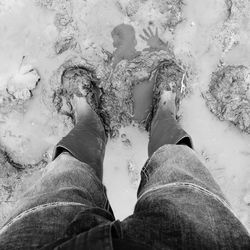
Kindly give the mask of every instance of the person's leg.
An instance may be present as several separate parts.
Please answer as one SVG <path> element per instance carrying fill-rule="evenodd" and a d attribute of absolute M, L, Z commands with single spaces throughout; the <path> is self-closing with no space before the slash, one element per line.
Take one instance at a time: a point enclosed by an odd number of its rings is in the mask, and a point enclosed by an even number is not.
<path fill-rule="evenodd" d="M 215 193 L 222 198 L 225 199 L 220 189 L 207 169 L 201 162 L 193 149 L 193 145 L 191 137 L 182 129 L 176 118 L 176 111 L 174 107 L 175 94 L 168 92 L 163 92 L 157 112 L 156 112 L 151 124 L 150 134 L 150 138 L 148 146 L 148 153 L 149 159 L 142 170 L 142 173 L 148 172 L 150 168 L 149 165 L 152 165 L 152 162 L 155 158 L 158 165 L 159 163 L 163 176 L 161 183 L 157 182 L 157 185 L 163 185 L 171 183 L 184 183 L 198 185 Z M 138 195 L 143 192 L 142 190 L 143 183 L 142 181 L 138 191 Z M 163 164 L 166 159 L 169 164 Z M 187 155 L 191 157 L 191 162 L 189 161 L 189 157 Z M 160 158 L 156 157 L 160 154 Z M 194 155 L 196 160 L 193 159 Z M 156 185 L 154 180 L 154 185 Z M 153 173 L 154 169 L 152 169 Z"/>
<path fill-rule="evenodd" d="M 138 191 L 138 200 L 135 207 L 133 215 L 121 222 L 121 226 L 123 233 L 122 238 L 127 239 L 146 244 L 152 249 L 247 249 L 250 245 L 250 240 L 249 235 L 246 230 L 231 210 L 230 206 L 212 176 L 192 148 L 192 143 L 190 138 L 184 130 L 178 124 L 175 118 L 175 104 L 173 95 L 169 92 L 163 94 L 157 110 L 151 124 L 149 146 L 148 150 L 149 158 L 141 172 L 141 182 Z"/>
<path fill-rule="evenodd" d="M 151 157 L 154 152 L 159 148 L 164 145 L 169 144 L 185 145 L 191 148 L 193 147 L 191 137 L 183 130 L 178 122 L 177 123 L 176 117 L 175 98 L 175 94 L 168 92 L 163 92 L 163 98 L 160 102 L 159 108 L 157 110 L 151 123 L 150 130 L 150 140 L 148 146 L 148 156 Z"/>
<path fill-rule="evenodd" d="M 53 158 L 56 158 L 60 153 L 65 151 L 69 152 L 72 156 L 82 162 L 88 164 L 95 173 L 98 178 L 102 181 L 103 175 L 103 161 L 105 152 L 105 148 L 107 140 L 107 136 L 102 123 L 100 119 L 97 114 L 93 111 L 87 103 L 85 98 L 81 98 L 75 97 L 75 104 L 77 111 L 78 116 L 76 125 L 67 136 L 62 139 L 56 146 Z"/>
<path fill-rule="evenodd" d="M 98 116 L 88 105 L 84 98 L 77 100 L 77 105 L 78 119 L 76 125 L 70 133 L 57 144 L 55 152 L 54 159 L 48 166 L 45 174 L 21 197 L 16 209 L 9 221 L 0 230 L 0 249 L 35 249 L 49 243 L 57 240 L 65 236 L 74 235 L 80 232 L 86 231 L 99 224 L 114 220 L 113 213 L 108 201 L 105 188 L 102 183 L 102 175 L 103 161 L 107 137 L 101 122 Z M 80 214 L 79 219 L 74 219 L 79 212 Z M 68 228 L 73 219 L 74 223 Z"/>

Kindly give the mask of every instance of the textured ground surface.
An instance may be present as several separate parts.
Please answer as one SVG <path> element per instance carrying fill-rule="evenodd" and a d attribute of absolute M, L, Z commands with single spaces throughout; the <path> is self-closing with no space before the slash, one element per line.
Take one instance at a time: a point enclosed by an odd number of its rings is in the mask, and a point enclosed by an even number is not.
<path fill-rule="evenodd" d="M 117 217 L 122 219 L 131 213 L 135 202 L 140 170 L 146 159 L 148 137 L 146 132 L 136 127 L 131 118 L 134 112 L 133 87 L 138 97 L 141 86 L 149 84 L 148 79 L 158 63 L 166 58 L 173 58 L 178 61 L 186 73 L 188 93 L 182 103 L 180 111 L 182 125 L 193 137 L 195 149 L 199 153 L 222 188 L 242 222 L 250 229 L 250 185 L 249 178 L 250 146 L 249 126 L 248 77 L 250 51 L 249 40 L 250 21 L 248 16 L 250 5 L 247 0 L 177 0 L 173 1 L 139 0 L 60 0 L 2 0 L 0 4 L 0 163 L 0 226 L 5 219 L 21 193 L 25 190 L 39 177 L 50 160 L 54 144 L 72 128 L 74 120 L 72 107 L 68 103 L 72 91 L 70 75 L 66 76 L 66 80 L 62 81 L 63 72 L 68 67 L 75 67 L 93 72 L 102 91 L 104 109 L 111 114 L 112 139 L 108 143 L 105 161 L 105 172 L 104 181 L 108 188 L 108 194 Z M 149 30 L 142 31 L 149 26 L 153 30 L 152 36 Z M 157 27 L 160 38 L 154 33 Z"/>
<path fill-rule="evenodd" d="M 250 133 L 250 73 L 248 68 L 241 65 L 239 66 L 229 66 L 223 67 L 217 71 L 213 73 L 209 87 L 208 91 L 204 96 L 206 100 L 207 104 L 213 114 L 214 113 L 221 121 L 227 121 L 233 124 L 243 132 Z"/>

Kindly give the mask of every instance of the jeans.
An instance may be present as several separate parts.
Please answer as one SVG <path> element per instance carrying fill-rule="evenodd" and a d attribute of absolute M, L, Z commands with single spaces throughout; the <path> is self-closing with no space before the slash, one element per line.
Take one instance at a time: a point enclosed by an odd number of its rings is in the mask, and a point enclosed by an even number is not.
<path fill-rule="evenodd" d="M 169 113 L 165 119 L 161 114 L 156 114 L 155 121 L 152 122 L 151 136 L 149 144 L 149 157 L 141 172 L 141 181 L 138 190 L 138 199 L 133 214 L 122 221 L 116 220 L 113 213 L 106 194 L 106 190 L 102 182 L 102 163 L 106 141 L 98 120 L 94 114 L 90 114 L 89 119 L 93 121 L 92 126 L 87 128 L 84 124 L 82 129 L 78 126 L 58 144 L 54 159 L 49 165 L 45 174 L 21 197 L 16 210 L 8 221 L 0 230 L 0 249 L 103 249 L 107 250 L 116 249 L 250 249 L 250 238 L 248 232 L 237 218 L 218 186 L 209 172 L 192 148 L 191 140 L 185 145 L 177 145 L 188 137 Z M 87 130 L 88 138 L 93 137 L 92 147 L 88 147 L 88 142 L 80 147 L 76 147 L 74 137 L 84 136 Z M 172 125 L 169 130 L 156 136 L 158 130 L 166 128 L 170 120 Z M 167 131 L 171 131 L 171 136 L 167 135 Z M 96 146 L 96 154 L 92 153 Z M 88 157 L 84 163 L 84 155 Z M 92 162 L 96 163 L 91 167 Z"/>

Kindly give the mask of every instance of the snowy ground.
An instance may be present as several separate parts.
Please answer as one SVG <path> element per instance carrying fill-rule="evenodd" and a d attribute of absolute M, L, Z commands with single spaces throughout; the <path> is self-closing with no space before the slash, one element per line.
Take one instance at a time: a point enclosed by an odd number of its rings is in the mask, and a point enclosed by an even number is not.
<path fill-rule="evenodd" d="M 29 64 L 38 70 L 41 78 L 37 88 L 33 92 L 33 97 L 23 105 L 21 110 L 11 109 L 2 113 L 0 117 L 0 141 L 3 148 L 8 152 L 15 162 L 22 163 L 26 168 L 21 170 L 7 164 L 1 167 L 0 198 L 0 226 L 6 217 L 18 196 L 22 192 L 41 175 L 43 166 L 41 162 L 44 158 L 50 159 L 53 146 L 65 132 L 65 126 L 60 126 L 61 121 L 59 116 L 51 113 L 41 96 L 53 72 L 71 55 L 80 54 L 93 63 L 99 63 L 103 57 L 102 48 L 110 52 L 114 51 L 111 34 L 112 29 L 122 23 L 132 24 L 136 32 L 137 44 L 136 49 L 140 51 L 147 46 L 139 36 L 144 28 L 150 24 L 153 28 L 158 27 L 162 39 L 173 44 L 175 55 L 192 69 L 191 93 L 182 103 L 181 110 L 183 127 L 193 137 L 195 149 L 201 156 L 226 195 L 239 218 L 250 229 L 250 135 L 241 133 L 238 129 L 225 122 L 220 122 L 207 108 L 201 94 L 208 86 L 211 74 L 222 60 L 225 64 L 235 65 L 242 64 L 250 67 L 250 52 L 249 37 L 250 21 L 246 14 L 250 7 L 249 1 L 237 0 L 228 1 L 216 0 L 185 0 L 182 10 L 183 21 L 177 25 L 180 16 L 173 20 L 173 24 L 166 26 L 169 16 L 161 12 L 161 6 L 154 4 L 162 1 L 146 0 L 142 1 L 116 0 L 86 0 L 58 1 L 0 0 L 0 90 L 4 90 L 10 77 L 19 71 L 21 63 Z M 148 136 L 146 132 L 140 131 L 136 127 L 123 128 L 120 134 L 126 134 L 126 138 L 122 136 L 109 142 L 106 150 L 104 181 L 108 189 L 108 195 L 117 218 L 122 219 L 132 213 L 135 202 L 140 169 L 146 160 Z M 56 15 L 66 9 L 68 18 L 65 17 L 66 28 L 56 26 L 55 19 Z M 64 41 L 66 37 L 70 45 L 61 53 L 55 53 L 55 41 Z M 37 3 L 55 3 L 48 8 L 43 7 Z M 232 2 L 233 6 L 231 13 L 227 10 Z M 35 164 L 40 167 L 35 168 Z"/>

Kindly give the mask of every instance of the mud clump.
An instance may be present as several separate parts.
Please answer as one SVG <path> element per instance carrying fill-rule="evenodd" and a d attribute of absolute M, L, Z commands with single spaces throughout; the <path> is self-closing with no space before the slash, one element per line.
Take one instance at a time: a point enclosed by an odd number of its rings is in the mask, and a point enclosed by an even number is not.
<path fill-rule="evenodd" d="M 8 113 L 22 105 L 33 96 L 32 90 L 33 91 L 36 87 L 37 85 L 40 80 L 40 76 L 37 70 L 30 65 L 27 64 L 20 67 L 19 71 L 12 75 L 7 82 L 6 88 L 0 92 L 0 108 L 1 114 Z"/>
<path fill-rule="evenodd" d="M 76 38 L 78 35 L 78 28 L 72 16 L 71 15 L 71 11 L 65 10 L 63 12 L 59 12 L 56 14 L 54 23 L 57 28 L 59 32 L 59 34 L 54 46 L 56 54 L 61 54 L 66 51 L 69 50 L 79 49 L 79 45 Z"/>
<path fill-rule="evenodd" d="M 166 15 L 166 18 L 163 24 L 164 27 L 167 28 L 173 29 L 174 28 L 183 20 L 182 14 L 183 0 L 159 0 L 161 1 L 156 1 L 157 4 L 160 12 L 162 15 Z"/>
<path fill-rule="evenodd" d="M 54 23 L 57 28 L 58 32 L 59 32 L 58 37 L 55 43 L 54 48 L 56 54 L 61 54 L 66 51 L 69 50 L 79 49 L 79 45 L 76 38 L 78 35 L 78 28 L 75 21 L 74 22 L 72 4 L 71 0 L 61 0 L 63 1 L 55 0 L 36 0 L 37 5 L 44 8 L 52 10 L 56 12 Z"/>
<path fill-rule="evenodd" d="M 71 15 L 67 12 L 59 13 L 61 12 L 57 13 L 56 13 L 54 22 L 56 27 L 60 31 L 64 30 L 67 26 L 68 25 L 73 22 L 73 19 Z"/>
<path fill-rule="evenodd" d="M 127 16 L 132 20 L 137 17 L 142 15 L 144 17 L 146 12 L 146 18 L 148 18 L 148 22 L 152 22 L 152 15 L 157 17 L 159 24 L 165 29 L 174 30 L 179 23 L 183 20 L 182 14 L 183 0 L 157 0 L 159 1 L 151 0 L 133 0 L 127 1 L 117 0 L 117 4 L 123 14 Z M 155 14 L 158 13 L 158 15 Z"/>
<path fill-rule="evenodd" d="M 225 54 L 240 44 L 243 44 L 248 42 L 247 38 L 243 38 L 242 33 L 242 24 L 248 19 L 250 8 L 250 3 L 249 1 L 239 0 L 225 0 L 226 8 L 227 13 L 225 21 L 221 28 L 219 32 L 215 32 L 215 36 L 221 45 L 223 50 L 224 55 Z"/>
<path fill-rule="evenodd" d="M 78 45 L 75 35 L 76 33 L 77 35 L 78 31 L 76 24 L 74 22 L 73 18 L 70 13 L 70 11 L 64 10 L 65 11 L 56 13 L 54 22 L 59 32 L 59 35 L 56 42 L 54 46 L 56 54 L 61 54 L 66 51 L 70 49 L 72 50 L 76 48 Z"/>
<path fill-rule="evenodd" d="M 119 8 L 123 14 L 129 16 L 127 17 L 132 17 L 136 15 L 140 7 L 142 1 L 140 0 L 135 0 L 125 1 L 127 2 L 120 0 L 118 0 L 117 3 L 117 4 Z"/>
<path fill-rule="evenodd" d="M 66 51 L 70 49 L 72 49 L 76 48 L 77 44 L 77 42 L 74 37 L 70 36 L 66 37 L 62 37 L 57 40 L 55 44 L 55 51 L 57 54 L 61 54 Z"/>
<path fill-rule="evenodd" d="M 71 0 L 35 0 L 35 1 L 38 6 L 46 8 L 51 10 L 62 11 L 69 9 L 70 9 L 71 4 Z"/>
<path fill-rule="evenodd" d="M 206 93 L 202 94 L 206 101 L 206 103 L 211 112 L 216 115 L 219 119 L 223 121 L 227 121 L 233 124 L 243 132 L 250 133 L 250 70 L 246 67 L 241 65 L 239 66 L 226 66 L 213 73 L 209 87 L 209 89 Z"/>
<path fill-rule="evenodd" d="M 26 65 L 26 66 L 21 67 L 18 73 L 14 75 L 9 79 L 6 90 L 12 96 L 17 100 L 22 101 L 20 102 L 25 101 L 31 98 L 32 94 L 32 90 L 34 90 L 40 80 L 40 77 L 37 70 L 35 69 L 30 65 Z"/>

